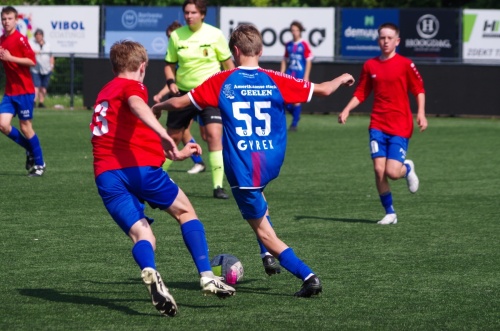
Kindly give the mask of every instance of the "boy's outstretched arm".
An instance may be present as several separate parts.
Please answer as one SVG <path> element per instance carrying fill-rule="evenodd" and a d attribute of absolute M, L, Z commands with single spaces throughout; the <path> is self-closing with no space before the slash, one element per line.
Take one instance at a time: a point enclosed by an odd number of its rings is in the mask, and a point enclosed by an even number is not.
<path fill-rule="evenodd" d="M 186 107 L 191 105 L 191 101 L 186 93 L 185 95 L 178 97 L 172 97 L 165 101 L 155 104 L 152 108 L 153 112 L 157 119 L 159 119 L 163 110 L 172 111 L 181 110 L 185 108 Z"/>
<path fill-rule="evenodd" d="M 166 130 L 154 115 L 150 108 L 143 100 L 143 99 L 137 96 L 132 96 L 128 99 L 128 103 L 131 110 L 140 120 L 154 131 L 161 139 L 162 146 L 167 157 L 172 160 L 183 160 L 190 157 L 193 154 L 202 154 L 201 148 L 198 144 L 192 143 L 187 144 L 181 151 L 178 150 L 176 145 L 172 138 L 168 134 Z"/>
<path fill-rule="evenodd" d="M 316 96 L 328 96 L 334 92 L 342 85 L 352 86 L 355 81 L 352 75 L 345 73 L 332 80 L 317 84 L 314 84 L 314 89 L 313 94 Z"/>

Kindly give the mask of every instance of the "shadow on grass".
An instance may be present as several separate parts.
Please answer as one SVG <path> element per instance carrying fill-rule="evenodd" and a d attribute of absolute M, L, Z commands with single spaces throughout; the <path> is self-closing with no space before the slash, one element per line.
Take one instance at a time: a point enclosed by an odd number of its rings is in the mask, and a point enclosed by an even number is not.
<path fill-rule="evenodd" d="M 248 287 L 252 283 L 260 281 L 256 279 L 244 279 L 234 286 L 236 290 L 236 293 L 240 292 L 260 294 L 269 295 L 275 295 L 277 294 L 266 293 L 272 290 L 270 287 Z M 171 289 L 182 289 L 186 290 L 199 292 L 200 290 L 198 283 L 188 282 L 166 282 L 166 285 Z"/>
<path fill-rule="evenodd" d="M 121 312 L 128 315 L 141 315 L 148 316 L 157 314 L 148 314 L 140 313 L 126 306 L 118 304 L 120 301 L 129 302 L 132 300 L 128 299 L 103 299 L 89 296 L 73 294 L 52 289 L 32 288 L 28 288 L 24 289 L 17 289 L 20 294 L 24 296 L 32 297 L 54 302 L 74 304 L 80 304 L 92 306 L 101 306 Z"/>
<path fill-rule="evenodd" d="M 326 217 L 310 216 L 306 216 L 298 215 L 300 216 L 295 216 L 295 220 L 322 220 L 339 222 L 356 223 L 363 223 L 376 224 L 377 220 L 358 219 L 342 218 Z"/>
<path fill-rule="evenodd" d="M 24 177 L 28 178 L 27 173 L 28 172 L 24 172 L 22 173 L 18 171 L 9 171 L 7 172 L 0 172 L 0 176 L 17 177 Z"/>

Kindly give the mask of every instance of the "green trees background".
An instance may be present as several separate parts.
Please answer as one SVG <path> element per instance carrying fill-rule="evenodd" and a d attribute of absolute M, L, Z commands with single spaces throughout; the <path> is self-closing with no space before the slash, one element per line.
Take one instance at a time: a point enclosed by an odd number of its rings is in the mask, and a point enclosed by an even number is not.
<path fill-rule="evenodd" d="M 472 8 L 500 8 L 500 1 L 496 0 L 283 0 L 209 0 L 209 5 L 216 6 L 245 6 L 268 7 L 348 7 L 371 8 Z M 177 6 L 182 4 L 184 0 L 38 0 L 13 0 L 9 1 L 1 0 L 2 6 L 8 5 L 121 5 L 144 6 Z"/>

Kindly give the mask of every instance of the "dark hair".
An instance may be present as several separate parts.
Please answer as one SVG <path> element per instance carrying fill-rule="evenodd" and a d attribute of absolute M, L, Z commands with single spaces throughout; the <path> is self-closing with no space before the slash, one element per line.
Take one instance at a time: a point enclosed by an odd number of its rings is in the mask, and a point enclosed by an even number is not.
<path fill-rule="evenodd" d="M 184 12 L 186 6 L 190 4 L 194 4 L 197 9 L 199 10 L 202 15 L 206 16 L 207 8 L 207 2 L 203 0 L 185 0 L 182 7 Z"/>
<path fill-rule="evenodd" d="M 168 38 L 170 34 L 175 30 L 181 27 L 182 27 L 182 25 L 179 21 L 175 20 L 167 27 L 166 31 L 166 35 Z"/>
<path fill-rule="evenodd" d="M 381 29 L 386 28 L 388 28 L 394 30 L 399 37 L 400 31 L 399 27 L 395 24 L 390 22 L 386 22 L 386 23 L 381 24 L 378 29 L 378 34 L 380 34 Z"/>
<path fill-rule="evenodd" d="M 5 6 L 7 7 L 3 7 L 1 12 L 2 16 L 5 12 L 7 14 L 11 13 L 14 13 L 16 18 L 18 17 L 18 13 L 16 9 L 14 7 L 10 6 Z"/>
<path fill-rule="evenodd" d="M 292 21 L 292 23 L 290 25 L 290 29 L 294 26 L 296 26 L 301 32 L 305 31 L 305 30 L 302 24 L 298 21 Z"/>
<path fill-rule="evenodd" d="M 34 35 L 35 37 L 37 34 L 41 34 L 43 37 L 44 33 L 43 30 L 38 28 L 38 29 L 35 30 Z"/>

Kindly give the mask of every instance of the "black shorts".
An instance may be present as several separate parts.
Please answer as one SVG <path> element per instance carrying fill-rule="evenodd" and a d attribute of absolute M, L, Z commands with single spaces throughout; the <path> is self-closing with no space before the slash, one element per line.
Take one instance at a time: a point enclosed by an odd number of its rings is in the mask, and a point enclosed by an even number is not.
<path fill-rule="evenodd" d="M 193 105 L 192 105 L 180 111 L 169 111 L 166 124 L 167 128 L 176 129 L 187 128 L 192 120 L 195 116 L 199 115 L 204 125 L 213 123 L 217 123 L 222 124 L 222 120 L 220 110 L 219 108 L 212 107 L 208 107 L 200 111 Z M 180 91 L 181 95 L 188 93 L 186 92 Z"/>

